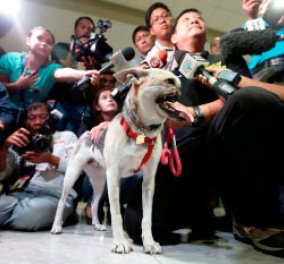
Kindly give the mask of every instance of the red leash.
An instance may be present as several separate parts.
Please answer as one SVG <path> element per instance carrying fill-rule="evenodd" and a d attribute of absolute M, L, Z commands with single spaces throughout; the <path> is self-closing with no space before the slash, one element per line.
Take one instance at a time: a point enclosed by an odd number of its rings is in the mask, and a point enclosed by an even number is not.
<path fill-rule="evenodd" d="M 171 171 L 173 174 L 173 175 L 177 177 L 180 176 L 180 175 L 182 171 L 182 165 L 179 154 L 176 144 L 175 132 L 174 131 L 172 128 L 168 128 L 168 134 L 165 141 L 161 155 L 161 162 L 164 166 L 165 165 L 169 164 L 170 166 Z M 171 140 L 172 144 L 172 150 L 169 149 L 168 144 Z M 175 166 L 176 164 L 176 168 Z"/>

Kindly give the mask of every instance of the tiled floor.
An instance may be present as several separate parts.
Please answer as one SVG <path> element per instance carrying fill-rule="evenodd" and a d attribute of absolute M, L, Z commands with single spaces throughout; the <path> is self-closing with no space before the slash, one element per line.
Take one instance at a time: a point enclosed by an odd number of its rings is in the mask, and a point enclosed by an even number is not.
<path fill-rule="evenodd" d="M 129 263 L 142 264 L 177 264 L 188 263 L 203 264 L 207 263 L 230 264 L 251 264 L 284 263 L 283 259 L 270 256 L 258 252 L 249 246 L 234 240 L 231 234 L 221 232 L 217 235 L 221 238 L 212 244 L 181 244 L 174 246 L 163 246 L 164 251 L 163 255 L 145 255 L 141 246 L 134 246 L 134 251 L 127 255 L 120 255 L 111 253 L 111 247 L 112 241 L 110 227 L 109 231 L 103 232 L 94 231 L 92 227 L 82 223 L 76 225 L 65 227 L 63 235 L 51 235 L 48 231 L 42 232 L 28 232 L 6 231 L 0 231 L 0 264 L 7 264 L 76 264 L 125 264 Z"/>

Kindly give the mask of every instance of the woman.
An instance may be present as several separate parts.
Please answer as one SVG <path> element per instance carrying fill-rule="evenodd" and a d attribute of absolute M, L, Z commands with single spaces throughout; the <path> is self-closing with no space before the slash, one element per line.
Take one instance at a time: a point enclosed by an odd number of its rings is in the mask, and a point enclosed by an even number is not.
<path fill-rule="evenodd" d="M 55 39 L 52 33 L 46 28 L 40 26 L 32 29 L 29 33 L 26 39 L 26 44 L 28 47 L 28 52 L 9 52 L 3 55 L 0 59 L 0 78 L 9 91 L 12 104 L 14 109 L 19 110 L 25 108 L 26 105 L 36 101 L 45 101 L 47 98 L 55 82 L 73 82 L 78 81 L 86 76 L 91 76 L 93 85 L 98 85 L 99 73 L 97 70 L 79 70 L 68 68 L 64 68 L 58 64 L 50 62 L 49 58 Z"/>

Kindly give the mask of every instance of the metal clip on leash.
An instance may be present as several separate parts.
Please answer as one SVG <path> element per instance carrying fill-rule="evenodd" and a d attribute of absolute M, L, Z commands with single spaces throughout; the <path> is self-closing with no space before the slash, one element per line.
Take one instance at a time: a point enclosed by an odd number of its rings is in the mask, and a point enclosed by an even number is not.
<path fill-rule="evenodd" d="M 164 166 L 165 165 L 169 164 L 170 166 L 171 171 L 175 177 L 181 176 L 180 175 L 182 171 L 182 166 L 178 150 L 176 144 L 175 132 L 174 131 L 172 128 L 168 128 L 168 134 L 165 141 L 162 151 L 161 156 L 161 162 Z M 171 140 L 172 146 L 172 150 L 169 149 L 168 145 Z M 176 168 L 175 166 L 176 164 Z"/>

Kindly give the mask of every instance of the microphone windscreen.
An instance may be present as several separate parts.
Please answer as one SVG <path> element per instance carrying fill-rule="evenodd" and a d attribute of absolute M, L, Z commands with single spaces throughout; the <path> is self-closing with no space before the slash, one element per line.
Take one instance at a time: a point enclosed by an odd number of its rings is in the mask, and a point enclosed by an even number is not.
<path fill-rule="evenodd" d="M 163 50 L 159 50 L 158 52 L 158 56 L 159 58 L 163 65 L 164 64 L 167 62 L 167 57 L 168 55 L 167 51 Z"/>
<path fill-rule="evenodd" d="M 234 57 L 238 57 L 244 55 L 260 54 L 274 47 L 275 44 L 278 38 L 274 31 L 270 29 L 255 31 L 249 31 L 237 32 L 229 33 L 223 36 L 220 41 L 220 46 L 222 55 L 226 58 Z"/>
<path fill-rule="evenodd" d="M 129 61 L 134 58 L 135 54 L 135 50 L 131 47 L 128 47 L 123 49 L 122 48 L 121 52 L 124 57 L 126 60 L 127 61 Z"/>

